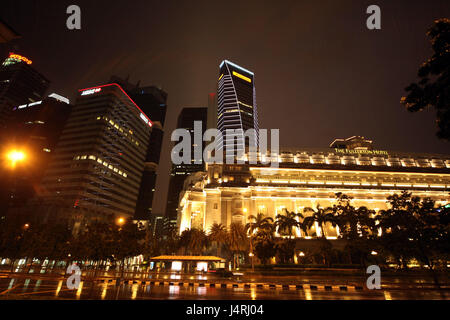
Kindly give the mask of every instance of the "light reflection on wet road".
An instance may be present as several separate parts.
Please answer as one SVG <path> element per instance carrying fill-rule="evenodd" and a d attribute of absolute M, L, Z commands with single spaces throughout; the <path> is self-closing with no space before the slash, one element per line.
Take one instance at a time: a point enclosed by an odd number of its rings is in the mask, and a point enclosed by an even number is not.
<path fill-rule="evenodd" d="M 0 299 L 78 299 L 82 300 L 89 299 L 102 300 L 129 299 L 133 300 L 150 299 L 157 299 L 214 300 L 327 300 L 388 300 L 441 299 L 440 293 L 435 290 L 429 289 L 385 290 L 339 291 L 319 291 L 308 289 L 292 290 L 249 288 L 215 288 L 196 286 L 191 287 L 173 286 L 160 286 L 136 284 L 125 284 L 117 287 L 114 283 L 94 283 L 90 281 L 82 281 L 79 288 L 75 290 L 68 290 L 64 280 L 49 280 L 20 278 L 8 279 L 2 278 L 0 282 Z M 449 293 L 447 289 L 447 298 Z"/>

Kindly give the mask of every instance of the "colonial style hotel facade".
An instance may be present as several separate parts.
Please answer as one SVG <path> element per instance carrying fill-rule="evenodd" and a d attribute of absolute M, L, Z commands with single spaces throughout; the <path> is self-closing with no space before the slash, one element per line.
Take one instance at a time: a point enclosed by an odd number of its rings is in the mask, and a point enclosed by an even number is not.
<path fill-rule="evenodd" d="M 361 137 L 353 137 L 344 140 L 339 139 L 334 141 L 329 148 L 317 149 L 284 149 L 278 154 L 279 168 L 272 168 L 267 165 L 236 164 L 232 165 L 222 164 L 207 165 L 205 172 L 199 172 L 188 177 L 185 182 L 184 189 L 180 196 L 178 222 L 181 232 L 187 229 L 200 228 L 208 232 L 213 223 L 220 223 L 228 227 L 232 222 L 248 223 L 248 216 L 260 213 L 273 218 L 287 210 L 302 213 L 305 207 L 325 207 L 333 205 L 336 200 L 335 194 L 341 192 L 353 198 L 352 204 L 357 207 L 365 206 L 376 211 L 387 208 L 386 196 L 406 190 L 415 195 L 435 199 L 438 205 L 447 204 L 450 200 L 450 155 L 430 154 L 416 154 L 372 149 L 372 142 Z M 328 225 L 324 231 L 329 240 L 336 238 L 339 231 Z M 310 234 L 320 235 L 322 231 L 316 225 Z M 297 238 L 310 238 L 301 231 L 297 230 Z"/>

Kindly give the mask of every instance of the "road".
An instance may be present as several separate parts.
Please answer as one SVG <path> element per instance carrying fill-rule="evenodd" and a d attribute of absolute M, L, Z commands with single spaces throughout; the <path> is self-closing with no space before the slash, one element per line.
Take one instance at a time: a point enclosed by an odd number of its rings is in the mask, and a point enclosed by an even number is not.
<path fill-rule="evenodd" d="M 98 281 L 91 281 L 83 274 L 81 284 L 78 290 L 69 290 L 66 285 L 66 278 L 56 275 L 13 273 L 15 274 L 0 273 L 0 299 L 68 299 L 83 300 L 87 299 L 104 300 L 129 300 L 161 299 L 210 300 L 325 300 L 394 300 L 448 299 L 450 292 L 448 288 L 443 292 L 437 291 L 427 279 L 420 279 L 413 280 L 399 277 L 388 279 L 384 282 L 381 290 L 370 290 L 366 288 L 362 290 L 313 290 L 306 284 L 301 289 L 271 288 L 227 288 L 202 286 L 202 281 L 214 282 L 220 281 L 200 276 L 190 276 L 186 279 L 196 284 L 191 286 L 177 285 L 179 281 L 185 281 L 179 276 L 174 276 L 179 279 L 170 280 L 175 285 L 161 285 L 136 283 L 116 285 L 114 281 L 102 283 Z M 307 280 L 304 276 L 275 278 L 258 276 L 253 279 L 245 279 L 249 282 L 262 281 L 269 282 L 276 281 L 280 283 L 306 282 L 319 284 L 337 280 L 329 276 L 309 276 Z M 349 276 L 349 278 L 341 281 L 351 282 L 360 281 L 354 276 Z M 166 275 L 151 275 L 155 278 L 171 278 Z"/>

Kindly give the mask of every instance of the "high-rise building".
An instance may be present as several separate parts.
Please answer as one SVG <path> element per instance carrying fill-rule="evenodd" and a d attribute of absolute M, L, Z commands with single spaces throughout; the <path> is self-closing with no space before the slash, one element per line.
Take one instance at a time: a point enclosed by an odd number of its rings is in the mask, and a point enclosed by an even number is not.
<path fill-rule="evenodd" d="M 164 132 L 164 126 L 167 107 L 167 101 L 168 95 L 160 88 L 153 86 L 140 87 L 140 81 L 136 84 L 132 84 L 126 79 L 122 79 L 114 75 L 109 82 L 113 83 L 117 83 L 121 85 L 127 93 L 136 103 L 141 108 L 143 112 L 151 118 L 153 123 L 152 131 L 146 155 L 144 170 L 140 186 L 139 193 L 134 216 L 134 220 L 149 220 L 153 210 L 153 205 L 156 189 L 157 172 L 160 159 L 160 155 L 161 151 Z"/>
<path fill-rule="evenodd" d="M 171 175 L 169 183 L 168 194 L 166 208 L 166 217 L 172 221 L 176 221 L 178 215 L 177 211 L 180 193 L 183 188 L 183 185 L 186 177 L 193 173 L 204 170 L 204 164 L 194 164 L 194 148 L 195 146 L 193 133 L 194 131 L 194 121 L 202 121 L 202 133 L 206 130 L 206 126 L 208 115 L 208 108 L 202 107 L 198 107 L 196 108 L 183 108 L 178 118 L 177 128 L 182 128 L 188 130 L 191 134 L 191 141 L 192 145 L 191 156 L 191 163 L 187 164 L 177 164 L 172 166 Z"/>
<path fill-rule="evenodd" d="M 147 154 L 153 124 L 149 118 L 120 85 L 113 83 L 92 88 L 80 90 L 71 114 L 55 151 L 54 157 L 43 180 L 43 190 L 42 196 L 46 216 L 62 214 L 70 218 L 74 217 L 78 223 L 91 217 L 96 219 L 120 217 L 130 218 L 134 215 Z"/>
<path fill-rule="evenodd" d="M 210 93 L 208 97 L 207 125 L 207 129 L 217 129 L 217 94 L 215 93 Z"/>
<path fill-rule="evenodd" d="M 14 107 L 39 101 L 43 99 L 45 93 L 49 86 L 50 82 L 32 67 L 31 68 L 32 61 L 25 57 L 14 53 L 10 53 L 8 58 L 4 61 L 0 67 L 0 127 L 4 126 L 10 117 Z"/>
<path fill-rule="evenodd" d="M 220 65 L 220 70 L 218 82 L 217 115 L 217 128 L 221 131 L 223 140 L 218 140 L 218 149 L 226 150 L 227 147 L 232 148 L 237 152 L 244 151 L 248 145 L 244 136 L 244 132 L 249 129 L 256 129 L 256 140 L 258 137 L 258 132 L 259 128 L 257 110 L 255 90 L 255 78 L 254 73 L 225 59 Z M 232 135 L 226 135 L 226 129 L 231 129 L 238 130 L 236 137 Z"/>
<path fill-rule="evenodd" d="M 2 154 L 7 154 L 10 152 L 23 152 L 25 158 L 23 163 L 12 168 L 1 168 L 0 170 L 5 170 L 5 174 L 2 174 L 3 180 L 1 193 L 6 199 L 6 201 L 1 201 L 2 205 L 11 208 L 18 208 L 23 206 L 27 200 L 33 197 L 37 190 L 44 171 L 45 171 L 52 155 L 71 110 L 71 106 L 68 99 L 56 94 L 52 94 L 43 100 L 14 107 L 8 122 L 0 133 L 0 143 L 2 146 Z"/>

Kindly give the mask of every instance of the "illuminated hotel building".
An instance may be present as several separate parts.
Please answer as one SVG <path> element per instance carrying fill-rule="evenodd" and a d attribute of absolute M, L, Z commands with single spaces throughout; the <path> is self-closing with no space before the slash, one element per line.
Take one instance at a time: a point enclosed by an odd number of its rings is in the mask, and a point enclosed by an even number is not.
<path fill-rule="evenodd" d="M 246 224 L 249 216 L 261 213 L 274 219 L 277 214 L 284 214 L 284 209 L 302 213 L 305 207 L 327 207 L 335 204 L 335 194 L 341 192 L 353 198 L 352 204 L 357 207 L 365 206 L 376 211 L 387 208 L 386 196 L 406 190 L 420 197 L 429 197 L 437 201 L 438 206 L 450 202 L 450 155 L 418 154 L 378 150 L 372 150 L 370 145 L 360 148 L 283 149 L 278 157 L 279 168 L 271 168 L 266 165 L 208 165 L 205 172 L 189 177 L 185 184 L 179 207 L 179 222 L 180 232 L 186 229 L 199 228 L 208 231 L 213 223 L 221 223 L 227 227 L 234 222 Z M 338 231 L 328 224 L 324 235 L 332 239 L 338 236 Z M 312 234 L 321 235 L 320 230 L 313 230 L 307 236 L 301 230 L 297 230 L 297 237 L 308 238 Z M 352 137 L 353 143 L 361 137 Z"/>
<path fill-rule="evenodd" d="M 49 86 L 50 82 L 32 67 L 32 61 L 25 57 L 11 52 L 7 58 L 0 67 L 0 127 L 7 123 L 14 107 L 39 101 L 43 99 L 45 93 Z"/>
<path fill-rule="evenodd" d="M 221 131 L 224 140 L 218 140 L 218 150 L 226 150 L 227 146 L 232 146 L 236 152 L 244 150 L 247 145 L 243 133 L 249 129 L 253 129 L 257 130 L 257 134 L 256 138 L 258 138 L 258 121 L 255 91 L 255 78 L 254 73 L 229 61 L 226 60 L 221 63 L 218 84 L 217 107 L 217 129 Z M 235 138 L 234 136 L 226 136 L 226 129 L 242 130 L 240 135 Z"/>
<path fill-rule="evenodd" d="M 145 164 L 152 126 L 150 119 L 118 84 L 114 83 L 80 91 L 67 124 L 64 129 L 60 141 L 56 147 L 52 162 L 43 180 L 43 190 L 41 196 L 45 204 L 43 207 L 46 211 L 47 216 L 61 213 L 67 217 L 71 215 L 87 219 L 91 218 L 133 217 L 135 209 Z"/>

